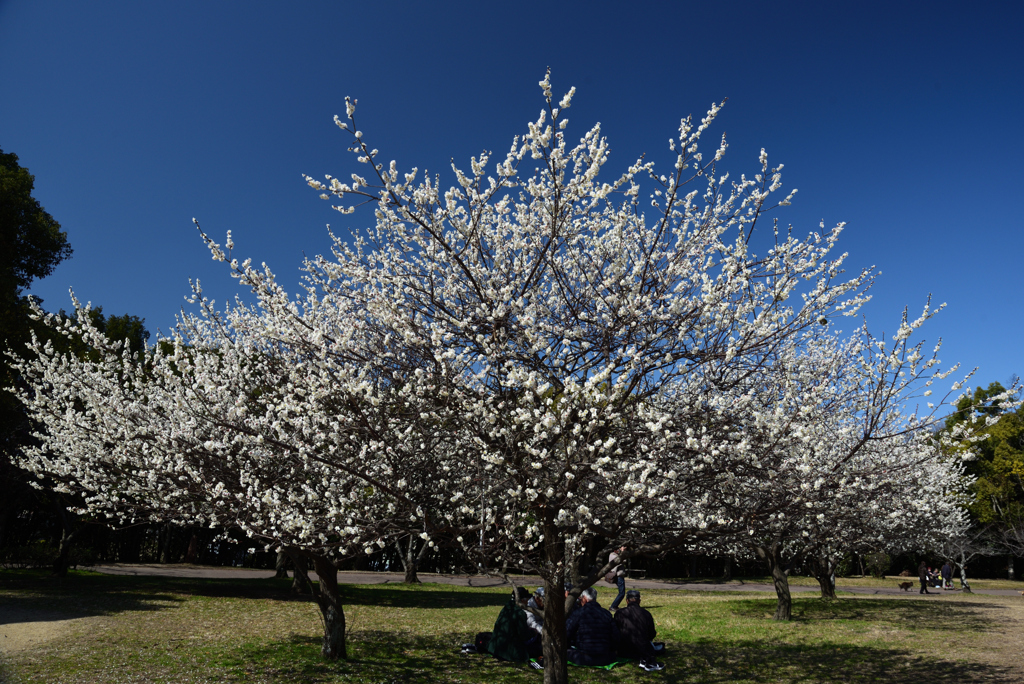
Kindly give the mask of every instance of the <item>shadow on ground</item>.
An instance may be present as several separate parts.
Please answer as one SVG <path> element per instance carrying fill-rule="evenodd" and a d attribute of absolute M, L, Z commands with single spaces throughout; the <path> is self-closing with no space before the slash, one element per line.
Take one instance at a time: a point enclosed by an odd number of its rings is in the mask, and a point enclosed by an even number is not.
<path fill-rule="evenodd" d="M 50 619 L 102 615 L 135 610 L 159 610 L 188 596 L 306 602 L 312 600 L 309 593 L 297 594 L 291 590 L 292 581 L 288 579 L 223 579 L 112 575 L 75 571 L 62 578 L 55 577 L 43 571 L 0 571 L 0 601 L 4 609 L 0 614 L 0 625 L 4 620 L 4 613 L 38 613 L 44 620 L 46 615 L 54 615 Z M 439 584 L 417 585 L 343 585 L 339 587 L 343 605 L 359 605 L 440 610 L 492 606 L 501 608 L 507 599 L 507 590 L 492 591 Z"/>
<path fill-rule="evenodd" d="M 726 647 L 713 643 L 700 643 L 688 646 L 686 655 L 670 659 L 672 665 L 664 680 L 670 682 L 704 682 L 710 684 L 733 682 L 834 682 L 908 684 L 951 682 L 968 684 L 978 682 L 1020 682 L 1020 672 L 984 664 L 955 662 L 922 657 L 901 649 L 883 649 L 852 645 L 790 646 L 773 646 L 757 642 L 734 642 Z"/>
<path fill-rule="evenodd" d="M 983 610 L 991 611 L 995 605 L 959 601 L 955 603 L 908 599 L 836 600 L 828 601 L 819 599 L 794 598 L 792 620 L 796 622 L 804 621 L 853 620 L 887 624 L 903 629 L 912 628 L 916 625 L 925 626 L 930 630 L 948 631 L 956 633 L 967 631 L 989 631 L 992 626 L 991 616 L 986 616 Z M 736 615 L 747 618 L 772 617 L 777 605 L 775 598 L 738 600 L 730 602 Z"/>
<path fill-rule="evenodd" d="M 868 684 L 878 682 L 893 684 L 947 683 L 974 684 L 997 682 L 1020 683 L 1019 670 L 974 663 L 962 663 L 920 657 L 905 650 L 843 645 L 800 646 L 779 646 L 751 640 L 724 644 L 708 641 L 682 645 L 670 643 L 664 672 L 644 673 L 630 663 L 609 672 L 573 667 L 569 676 L 573 682 L 668 682 L 674 684 L 715 684 L 787 682 Z M 236 678 L 268 681 L 408 683 L 449 682 L 537 682 L 540 674 L 523 665 L 501 662 L 484 655 L 458 655 L 457 644 L 464 635 L 455 634 L 433 637 L 412 636 L 385 632 L 353 632 L 349 638 L 349 661 L 330 663 L 319 658 L 320 639 L 295 635 L 287 641 L 245 645 L 223 662 Z"/>

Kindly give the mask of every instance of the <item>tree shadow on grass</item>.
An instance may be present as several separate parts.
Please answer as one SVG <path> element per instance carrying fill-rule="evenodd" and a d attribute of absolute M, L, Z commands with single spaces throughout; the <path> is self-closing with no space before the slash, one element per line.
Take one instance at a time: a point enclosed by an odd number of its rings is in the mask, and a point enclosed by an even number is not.
<path fill-rule="evenodd" d="M 712 684 L 798 682 L 809 684 L 872 684 L 879 681 L 891 684 L 949 684 L 1020 683 L 1021 672 L 1002 667 L 975 663 L 963 663 L 923 657 L 906 650 L 844 645 L 788 646 L 750 640 L 725 643 L 710 640 L 686 645 L 669 643 L 667 654 L 662 658 L 667 668 L 659 673 L 643 673 L 631 663 L 609 671 L 572 667 L 569 678 L 575 682 L 667 682 L 673 684 Z M 434 682 L 476 682 L 499 683 L 538 682 L 540 674 L 522 664 L 505 663 L 484 655 L 459 655 L 456 644 L 464 635 L 421 636 L 381 631 L 352 632 L 349 637 L 349 661 L 329 662 L 319 656 L 320 638 L 294 635 L 289 640 L 245 644 L 221 663 L 235 679 L 264 681 L 347 682 L 428 684 Z"/>
<path fill-rule="evenodd" d="M 695 682 L 722 684 L 737 682 L 800 682 L 865 684 L 879 682 L 890 684 L 950 683 L 967 684 L 986 682 L 1021 682 L 1021 671 L 1008 668 L 978 663 L 956 662 L 924 657 L 902 649 L 884 649 L 851 645 L 792 646 L 767 644 L 754 641 L 732 643 L 727 647 L 709 641 L 686 646 L 686 654 L 665 661 L 670 664 L 663 681 L 681 684 Z"/>
<path fill-rule="evenodd" d="M 288 579 L 237 579 L 112 575 L 87 572 L 71 572 L 65 577 L 55 577 L 44 571 L 1 571 L 0 576 L 0 600 L 6 610 L 0 612 L 0 623 L 4 613 L 34 611 L 41 616 L 48 613 L 54 615 L 49 619 L 62 619 L 137 610 L 159 610 L 170 602 L 182 602 L 186 596 L 307 602 L 312 600 L 310 593 L 297 594 L 291 590 L 292 581 Z M 342 605 L 382 606 L 433 610 L 485 607 L 501 608 L 507 600 L 509 590 L 493 591 L 437 584 L 422 585 L 344 585 L 339 587 Z"/>
<path fill-rule="evenodd" d="M 42 622 L 111 614 L 128 611 L 162 610 L 175 603 L 180 603 L 183 599 L 166 590 L 158 591 L 150 587 L 126 586 L 102 581 L 96 582 L 77 573 L 71 573 L 66 577 L 54 577 L 44 572 L 22 571 L 0 571 L 0 625 L 27 622 Z"/>
<path fill-rule="evenodd" d="M 423 636 L 383 631 L 360 631 L 349 634 L 348 648 L 349 660 L 330 662 L 320 658 L 320 638 L 294 635 L 285 641 L 246 644 L 222 662 L 234 677 L 241 679 L 251 678 L 261 681 L 344 682 L 371 682 L 375 684 L 426 684 L 449 681 L 498 683 L 529 682 L 537 684 L 537 672 L 524 665 L 499 661 L 487 655 L 462 655 L 457 652 L 460 635 Z"/>
<path fill-rule="evenodd" d="M 889 624 L 905 629 L 919 625 L 930 630 L 955 632 L 972 631 L 989 631 L 992 627 L 991 616 L 981 611 L 991 611 L 995 606 L 988 604 L 961 602 L 954 603 L 907 599 L 836 600 L 806 599 L 794 598 L 792 620 L 796 622 L 809 621 L 847 620 Z M 733 613 L 746 618 L 771 617 L 776 609 L 776 598 L 729 601 Z"/>

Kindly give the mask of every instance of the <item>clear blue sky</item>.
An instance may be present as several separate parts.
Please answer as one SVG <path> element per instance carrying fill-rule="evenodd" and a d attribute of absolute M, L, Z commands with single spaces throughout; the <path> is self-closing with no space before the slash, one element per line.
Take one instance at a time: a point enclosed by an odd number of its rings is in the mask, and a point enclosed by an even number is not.
<path fill-rule="evenodd" d="M 795 205 L 777 216 L 801 233 L 846 220 L 843 242 L 852 269 L 874 264 L 883 272 L 866 313 L 873 331 L 895 331 L 903 305 L 916 317 L 928 293 L 950 307 L 922 330 L 926 339 L 945 338 L 942 360 L 980 367 L 976 385 L 1024 372 L 1021 292 L 1024 245 L 1024 3 L 764 2 L 509 2 L 49 2 L 45 0 L 0 0 L 0 149 L 16 153 L 36 178 L 36 197 L 67 231 L 75 255 L 32 288 L 50 310 L 69 307 L 68 286 L 109 314 L 138 314 L 153 332 L 171 327 L 195 276 L 219 302 L 237 291 L 222 265 L 212 263 L 191 222 L 193 215 L 216 240 L 232 229 L 238 256 L 267 262 L 290 288 L 297 281 L 300 259 L 328 249 L 327 222 L 342 232 L 373 220 L 369 211 L 342 218 L 305 185 L 300 174 L 345 176 L 356 169 L 331 118 L 344 112 L 344 95 L 358 97 L 360 127 L 385 159 L 446 174 L 451 157 L 462 164 L 485 148 L 502 154 L 543 105 L 536 83 L 550 65 L 557 94 L 576 86 L 569 130 L 579 134 L 600 120 L 611 145 L 615 173 L 643 153 L 668 165 L 667 141 L 685 114 L 702 115 L 713 100 L 730 99 L 713 133 L 727 132 L 731 145 L 725 166 L 734 173 L 753 172 L 760 147 L 786 166 L 785 184 L 800 189 Z"/>

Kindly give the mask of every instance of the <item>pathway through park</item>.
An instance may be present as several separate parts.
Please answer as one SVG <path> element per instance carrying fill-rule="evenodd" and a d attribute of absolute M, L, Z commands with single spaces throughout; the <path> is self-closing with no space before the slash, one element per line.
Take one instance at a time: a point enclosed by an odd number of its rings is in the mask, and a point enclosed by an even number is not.
<path fill-rule="evenodd" d="M 273 576 L 273 570 L 192 565 L 130 564 L 95 565 L 88 569 L 105 574 L 177 577 L 212 578 L 265 579 Z M 640 589 L 662 589 L 709 592 L 730 591 L 774 592 L 773 584 L 738 580 L 730 582 L 680 582 L 644 579 L 628 579 L 628 585 Z M 419 573 L 422 582 L 478 587 L 495 587 L 509 585 L 507 581 L 499 577 L 483 575 L 451 575 L 431 573 Z M 401 583 L 405 577 L 402 573 L 343 571 L 339 573 L 339 582 L 345 584 L 372 584 Z M 911 592 L 917 595 L 919 586 L 917 578 L 893 577 L 891 588 L 844 586 L 840 581 L 836 590 L 854 593 L 876 595 L 908 593 L 898 588 L 897 582 L 913 581 Z M 540 585 L 539 577 L 526 575 L 512 575 L 513 582 L 526 586 Z M 1009 589 L 974 589 L 974 593 L 992 595 L 1020 595 L 1020 591 Z M 789 590 L 794 593 L 821 592 L 817 586 L 791 585 Z M 959 590 L 945 592 L 933 589 L 939 595 L 959 593 Z M 310 577 L 316 579 L 315 573 L 310 572 Z"/>

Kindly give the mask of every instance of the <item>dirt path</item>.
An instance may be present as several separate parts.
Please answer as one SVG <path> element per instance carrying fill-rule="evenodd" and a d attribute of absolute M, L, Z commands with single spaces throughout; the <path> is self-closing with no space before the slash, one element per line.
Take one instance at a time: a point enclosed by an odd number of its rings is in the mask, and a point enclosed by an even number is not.
<path fill-rule="evenodd" d="M 0 654 L 9 655 L 38 646 L 58 637 L 79 626 L 90 618 L 73 616 L 51 611 L 33 610 L 0 605 Z"/>
<path fill-rule="evenodd" d="M 107 574 L 175 577 L 260 579 L 273 577 L 273 570 L 177 564 L 173 565 L 149 564 L 110 564 L 93 566 L 90 570 Z M 680 582 L 628 579 L 629 586 L 639 588 L 713 592 L 728 591 L 741 591 L 774 592 L 774 586 L 768 583 L 732 582 L 728 583 Z M 452 575 L 429 573 L 420 573 L 419 577 L 425 582 L 476 587 L 495 587 L 508 585 L 502 578 L 479 575 Z M 374 584 L 401 583 L 405 577 L 402 573 L 343 571 L 339 573 L 339 582 L 345 584 Z M 897 581 L 906 578 L 894 578 L 891 587 L 866 587 L 838 585 L 837 590 L 860 594 L 879 595 L 908 594 L 897 587 Z M 973 589 L 974 593 L 1004 596 L 1019 596 L 1021 591 L 1009 589 Z M 512 580 L 529 586 L 537 585 L 541 582 L 537 576 L 515 575 Z M 803 585 L 790 585 L 791 593 L 819 593 L 819 587 Z M 946 596 L 962 593 L 958 591 L 941 591 L 933 588 L 932 593 Z M 917 594 L 919 585 L 915 582 L 910 593 Z M 315 573 L 310 573 L 311 578 L 316 578 Z"/>

